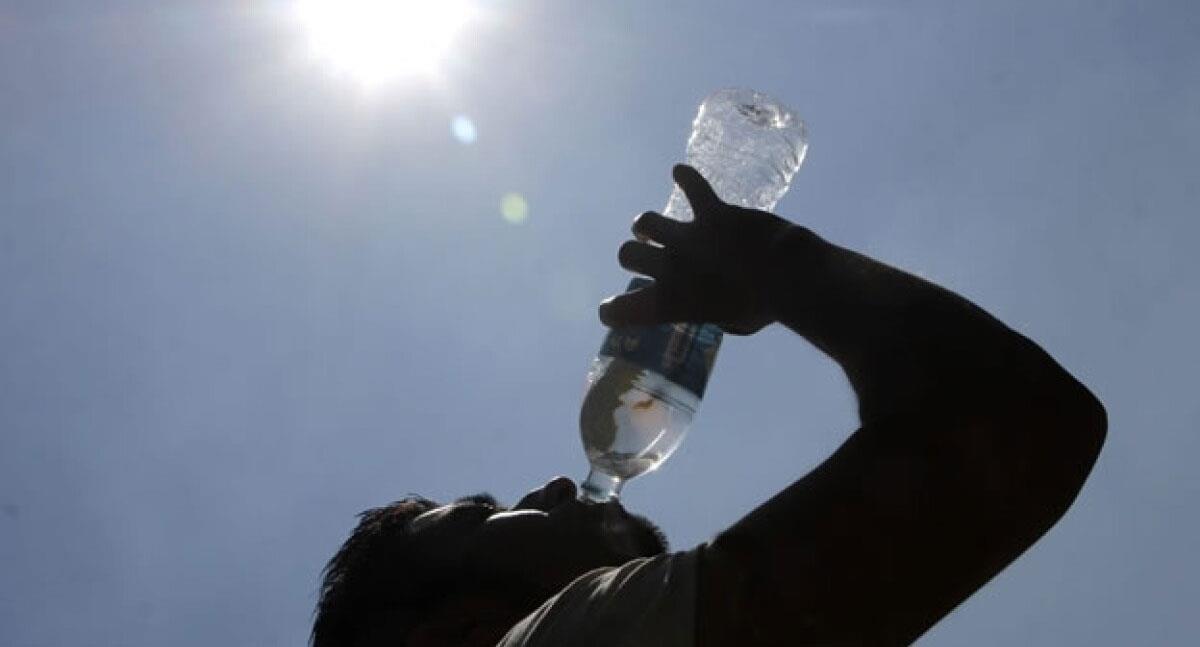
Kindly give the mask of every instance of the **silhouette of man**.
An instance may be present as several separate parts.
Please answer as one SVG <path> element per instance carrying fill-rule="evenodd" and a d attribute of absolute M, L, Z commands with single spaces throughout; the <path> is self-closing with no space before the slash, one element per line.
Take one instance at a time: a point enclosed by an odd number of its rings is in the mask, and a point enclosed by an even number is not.
<path fill-rule="evenodd" d="M 360 524 L 327 566 L 313 632 L 314 647 L 428 646 L 601 646 L 898 645 L 912 642 L 1021 554 L 1059 519 L 1077 495 L 1100 451 L 1106 432 L 1106 412 L 1094 396 L 1031 341 L 948 290 L 828 242 L 774 215 L 724 204 L 695 169 L 677 165 L 673 176 L 692 204 L 696 220 L 684 224 L 651 212 L 640 215 L 619 252 L 621 266 L 654 279 L 652 285 L 602 302 L 599 317 L 610 327 L 686 321 L 716 322 L 729 333 L 749 335 L 774 322 L 783 324 L 840 363 L 857 395 L 861 426 L 829 459 L 705 544 L 672 554 L 654 525 L 614 504 L 582 504 L 570 479 L 555 478 L 507 510 L 483 494 L 445 505 L 414 497 L 363 513 Z"/>

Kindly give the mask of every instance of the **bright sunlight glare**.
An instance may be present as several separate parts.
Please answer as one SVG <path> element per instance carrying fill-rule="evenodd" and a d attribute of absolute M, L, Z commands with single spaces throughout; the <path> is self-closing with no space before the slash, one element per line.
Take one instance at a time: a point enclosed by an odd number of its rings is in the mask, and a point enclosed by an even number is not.
<path fill-rule="evenodd" d="M 296 6 L 297 14 L 307 31 L 312 55 L 369 86 L 407 76 L 436 74 L 439 63 L 448 52 L 457 34 L 472 16 L 472 7 L 464 0 L 299 0 Z"/>

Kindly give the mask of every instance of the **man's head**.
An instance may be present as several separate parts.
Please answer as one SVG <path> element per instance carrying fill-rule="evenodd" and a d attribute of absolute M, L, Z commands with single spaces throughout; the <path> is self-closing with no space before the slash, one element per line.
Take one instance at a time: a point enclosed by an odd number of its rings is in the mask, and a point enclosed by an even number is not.
<path fill-rule="evenodd" d="M 579 575 L 597 567 L 617 565 L 634 558 L 665 552 L 666 539 L 650 521 L 627 513 L 618 503 L 592 504 L 577 501 L 574 482 L 561 476 L 528 493 L 511 510 L 501 506 L 488 494 L 468 496 L 443 506 L 416 496 L 361 513 L 358 526 L 326 567 L 312 637 L 313 647 L 354 647 L 494 644 L 510 626 Z"/>

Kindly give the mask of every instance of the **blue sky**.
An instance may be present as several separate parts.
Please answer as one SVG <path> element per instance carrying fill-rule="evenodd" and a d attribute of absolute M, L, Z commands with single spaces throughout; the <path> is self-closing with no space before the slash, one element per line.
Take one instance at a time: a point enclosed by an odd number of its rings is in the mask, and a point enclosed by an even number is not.
<path fill-rule="evenodd" d="M 436 79 L 402 79 L 370 90 L 310 58 L 289 2 L 0 2 L 0 571 L 0 645 L 297 645 L 306 639 L 320 569 L 362 510 L 416 491 L 439 500 L 487 488 L 508 502 L 552 475 L 586 473 L 576 423 L 585 370 L 603 335 L 593 306 L 627 281 L 614 259 L 632 216 L 664 204 L 697 102 L 719 86 L 748 86 L 779 96 L 804 116 L 810 131 L 809 157 L 777 211 L 831 239 L 955 289 L 1037 341 L 1100 396 L 1110 411 L 1109 444 L 1075 507 L 1044 540 L 925 637 L 920 645 L 1186 645 L 1200 628 L 1197 494 L 1200 265 L 1191 248 L 1200 237 L 1200 6 L 1188 1 L 792 2 L 490 0 L 489 16 L 461 33 Z M 626 505 L 660 521 L 678 548 L 704 540 L 823 460 L 856 425 L 851 394 L 837 367 L 798 338 L 776 328 L 749 339 L 727 339 L 692 434 L 663 469 L 626 487 Z M 516 225 L 500 214 L 507 193 L 523 195 L 529 217 Z M 478 139 L 463 145 L 451 130 L 457 115 L 472 119 Z"/>

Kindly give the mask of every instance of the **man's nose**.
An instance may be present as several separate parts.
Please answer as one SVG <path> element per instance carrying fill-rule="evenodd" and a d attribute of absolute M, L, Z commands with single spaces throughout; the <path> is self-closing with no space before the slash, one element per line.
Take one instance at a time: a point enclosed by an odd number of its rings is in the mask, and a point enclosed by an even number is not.
<path fill-rule="evenodd" d="M 558 476 L 551 480 L 542 487 L 531 491 L 518 502 L 514 509 L 536 509 L 544 511 L 548 511 L 565 502 L 573 500 L 576 496 L 576 486 L 573 480 L 564 476 Z"/>

